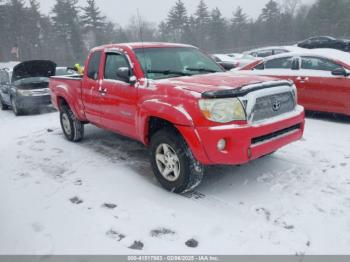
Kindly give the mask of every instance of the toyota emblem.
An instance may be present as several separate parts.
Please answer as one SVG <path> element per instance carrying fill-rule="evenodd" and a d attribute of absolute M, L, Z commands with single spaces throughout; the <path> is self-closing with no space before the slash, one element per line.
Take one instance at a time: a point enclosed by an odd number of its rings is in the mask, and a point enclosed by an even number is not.
<path fill-rule="evenodd" d="M 277 112 L 278 111 L 280 110 L 281 106 L 281 102 L 280 101 L 276 99 L 276 100 L 273 101 L 272 106 L 273 111 Z"/>

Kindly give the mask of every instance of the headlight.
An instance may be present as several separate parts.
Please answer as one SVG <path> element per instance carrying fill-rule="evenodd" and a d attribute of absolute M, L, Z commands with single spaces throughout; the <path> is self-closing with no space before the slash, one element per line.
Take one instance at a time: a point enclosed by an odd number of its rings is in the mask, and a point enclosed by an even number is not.
<path fill-rule="evenodd" d="M 209 120 L 214 122 L 223 123 L 228 123 L 234 121 L 242 120 L 246 120 L 246 113 L 244 108 L 240 100 L 236 98 L 226 98 L 224 99 L 205 99 L 199 100 L 199 105 L 200 109 L 205 117 Z"/>
<path fill-rule="evenodd" d="M 34 93 L 30 90 L 24 90 L 18 89 L 17 92 L 19 95 L 26 96 L 32 96 L 33 94 Z"/>

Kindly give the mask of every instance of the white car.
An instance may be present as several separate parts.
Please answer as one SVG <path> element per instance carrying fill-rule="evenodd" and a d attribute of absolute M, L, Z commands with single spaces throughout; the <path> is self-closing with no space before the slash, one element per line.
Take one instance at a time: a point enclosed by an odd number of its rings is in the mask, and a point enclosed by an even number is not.
<path fill-rule="evenodd" d="M 232 53 L 227 55 L 233 58 L 236 64 L 236 67 L 233 69 L 236 70 L 245 66 L 257 60 L 259 58 L 250 55 L 248 54 Z"/>
<path fill-rule="evenodd" d="M 236 68 L 238 65 L 237 60 L 228 55 L 224 54 L 213 54 L 211 55 L 214 60 L 226 70 L 230 70 Z"/>
<path fill-rule="evenodd" d="M 306 50 L 306 49 L 295 46 L 272 46 L 268 47 L 260 48 L 244 52 L 244 54 L 250 55 L 254 57 L 258 57 L 262 58 L 285 53 L 294 52 L 301 52 Z"/>

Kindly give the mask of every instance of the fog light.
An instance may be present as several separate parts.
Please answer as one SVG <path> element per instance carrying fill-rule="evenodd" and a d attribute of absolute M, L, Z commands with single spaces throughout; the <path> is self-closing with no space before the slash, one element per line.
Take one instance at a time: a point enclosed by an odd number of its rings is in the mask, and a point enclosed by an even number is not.
<path fill-rule="evenodd" d="M 226 140 L 224 139 L 220 139 L 218 142 L 217 147 L 219 151 L 224 151 L 226 148 Z"/>

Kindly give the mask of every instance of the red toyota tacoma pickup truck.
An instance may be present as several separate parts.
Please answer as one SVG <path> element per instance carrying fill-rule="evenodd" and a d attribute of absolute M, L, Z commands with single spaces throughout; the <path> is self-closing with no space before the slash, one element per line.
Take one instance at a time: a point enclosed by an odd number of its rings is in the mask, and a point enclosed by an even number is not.
<path fill-rule="evenodd" d="M 297 104 L 296 88 L 292 82 L 265 77 L 236 75 L 227 73 L 209 57 L 193 46 L 165 43 L 130 43 L 101 46 L 91 50 L 85 65 L 85 72 L 83 76 L 71 76 L 51 77 L 50 88 L 53 105 L 59 110 L 62 129 L 67 139 L 74 142 L 81 141 L 84 133 L 84 124 L 91 123 L 97 126 L 137 140 L 149 147 L 151 154 L 151 164 L 156 178 L 164 188 L 172 192 L 181 193 L 191 190 L 199 184 L 203 176 L 204 165 L 239 165 L 272 153 L 282 147 L 301 138 L 304 130 L 304 109 Z"/>

